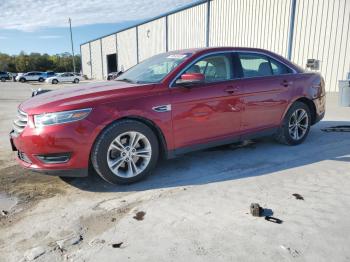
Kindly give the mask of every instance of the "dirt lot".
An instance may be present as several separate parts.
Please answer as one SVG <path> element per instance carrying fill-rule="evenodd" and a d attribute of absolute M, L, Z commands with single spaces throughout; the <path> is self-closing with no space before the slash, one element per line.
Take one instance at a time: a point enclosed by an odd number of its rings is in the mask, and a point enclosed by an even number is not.
<path fill-rule="evenodd" d="M 350 108 L 338 108 L 335 94 L 328 94 L 327 114 L 324 120 L 313 127 L 306 142 L 300 146 L 290 147 L 278 144 L 271 139 L 264 139 L 244 146 L 232 145 L 193 153 L 174 160 L 162 162 L 154 174 L 145 181 L 130 186 L 112 186 L 95 177 L 67 180 L 35 174 L 17 166 L 8 141 L 8 134 L 19 103 L 30 96 L 32 84 L 0 83 L 0 219 L 0 261 L 209 261 L 350 261 L 350 192 L 350 132 L 322 132 L 321 128 L 338 125 L 350 125 Z M 265 208 L 265 212 L 281 220 L 281 224 L 273 223 L 262 218 L 253 217 L 248 213 L 251 202 L 258 202 Z M 304 199 L 296 199 L 295 193 L 300 194 Z M 58 85 L 54 88 L 64 88 L 70 85 Z"/>

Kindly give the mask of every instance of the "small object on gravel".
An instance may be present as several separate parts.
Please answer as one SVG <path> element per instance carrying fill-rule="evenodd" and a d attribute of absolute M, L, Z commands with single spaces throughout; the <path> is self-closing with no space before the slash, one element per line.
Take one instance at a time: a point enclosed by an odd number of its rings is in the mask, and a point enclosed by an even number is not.
<path fill-rule="evenodd" d="M 56 241 L 57 244 L 61 250 L 65 250 L 69 247 L 73 245 L 75 245 L 79 243 L 79 242 L 83 240 L 83 237 L 80 235 L 74 235 L 74 236 L 62 240 Z"/>
<path fill-rule="evenodd" d="M 140 211 L 136 213 L 136 214 L 133 218 L 139 221 L 143 220 L 146 213 L 144 211 Z"/>
<path fill-rule="evenodd" d="M 117 219 L 113 217 L 111 220 L 111 222 L 115 222 L 116 220 Z"/>
<path fill-rule="evenodd" d="M 89 244 L 90 246 L 101 245 L 105 243 L 106 241 L 102 239 L 94 239 L 90 241 Z"/>
<path fill-rule="evenodd" d="M 252 203 L 250 206 L 250 212 L 253 216 L 258 217 L 260 217 L 262 215 L 263 211 L 263 210 L 259 205 L 258 203 Z"/>
<path fill-rule="evenodd" d="M 267 220 L 267 221 L 279 224 L 282 224 L 283 222 L 283 221 L 277 218 L 270 216 L 265 216 L 265 220 Z"/>
<path fill-rule="evenodd" d="M 112 247 L 115 248 L 121 248 L 121 247 L 123 243 L 124 242 L 120 242 L 118 243 L 112 244 Z"/>
<path fill-rule="evenodd" d="M 32 261 L 43 255 L 46 251 L 44 247 L 40 246 L 39 246 L 25 252 L 24 256 L 27 261 Z"/>
<path fill-rule="evenodd" d="M 299 194 L 297 193 L 293 193 L 295 194 L 291 194 L 298 200 L 304 200 L 303 196 L 302 196 Z"/>
<path fill-rule="evenodd" d="M 1 213 L 3 216 L 7 216 L 9 212 L 5 210 L 2 210 Z"/>

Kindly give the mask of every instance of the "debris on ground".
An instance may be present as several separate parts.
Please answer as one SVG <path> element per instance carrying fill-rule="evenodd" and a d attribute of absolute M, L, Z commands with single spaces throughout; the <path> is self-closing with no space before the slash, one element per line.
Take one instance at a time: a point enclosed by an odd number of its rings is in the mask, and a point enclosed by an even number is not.
<path fill-rule="evenodd" d="M 123 243 L 124 242 L 120 242 L 118 243 L 112 244 L 112 247 L 115 248 L 121 248 L 121 247 Z"/>
<path fill-rule="evenodd" d="M 46 251 L 45 247 L 39 246 L 25 252 L 24 257 L 27 261 L 32 261 L 43 255 Z"/>
<path fill-rule="evenodd" d="M 325 132 L 350 132 L 350 125 L 344 125 L 340 126 L 336 126 L 324 128 L 320 129 Z"/>
<path fill-rule="evenodd" d="M 146 213 L 144 211 L 140 211 L 136 213 L 136 214 L 133 218 L 139 221 L 143 220 Z"/>
<path fill-rule="evenodd" d="M 3 216 L 7 216 L 9 212 L 5 210 L 2 210 L 1 213 Z"/>
<path fill-rule="evenodd" d="M 265 220 L 270 221 L 268 222 L 272 222 L 278 224 L 282 224 L 283 222 L 283 221 L 277 218 L 270 216 L 265 216 Z"/>
<path fill-rule="evenodd" d="M 96 238 L 98 239 L 94 239 L 89 242 L 89 245 L 92 246 L 105 244 L 106 241 L 104 239 L 100 239 Z"/>
<path fill-rule="evenodd" d="M 263 209 L 262 209 L 258 203 L 252 203 L 250 206 L 250 212 L 253 216 L 258 217 L 260 217 L 262 214 Z"/>
<path fill-rule="evenodd" d="M 63 250 L 67 250 L 70 246 L 78 244 L 79 242 L 83 240 L 83 237 L 80 235 L 75 235 L 68 238 L 57 241 L 56 242 L 56 243 L 62 251 Z"/>
<path fill-rule="evenodd" d="M 300 256 L 300 252 L 298 250 L 290 248 L 291 247 L 287 247 L 283 245 L 279 246 L 284 250 L 288 251 L 292 256 L 292 257 L 296 257 Z"/>
<path fill-rule="evenodd" d="M 291 194 L 298 200 L 304 200 L 303 196 L 302 196 L 299 194 L 297 193 L 293 193 L 295 194 Z"/>

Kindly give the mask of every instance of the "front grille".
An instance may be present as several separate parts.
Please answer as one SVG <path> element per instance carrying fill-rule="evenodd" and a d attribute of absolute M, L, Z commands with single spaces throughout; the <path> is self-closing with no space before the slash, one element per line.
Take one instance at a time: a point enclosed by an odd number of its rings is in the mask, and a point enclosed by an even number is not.
<path fill-rule="evenodd" d="M 13 124 L 13 128 L 16 133 L 19 134 L 23 131 L 27 124 L 28 120 L 28 115 L 24 112 L 18 109 L 17 117 L 14 121 Z"/>
<path fill-rule="evenodd" d="M 30 164 L 31 162 L 27 155 L 24 153 L 20 151 L 18 151 L 18 158 L 23 161 Z"/>

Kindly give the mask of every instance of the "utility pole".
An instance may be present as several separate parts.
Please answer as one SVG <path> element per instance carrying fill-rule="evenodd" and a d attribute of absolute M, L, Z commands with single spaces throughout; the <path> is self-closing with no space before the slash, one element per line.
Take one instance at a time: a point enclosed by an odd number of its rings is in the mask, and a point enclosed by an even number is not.
<path fill-rule="evenodd" d="M 75 62 L 74 48 L 73 43 L 72 27 L 71 26 L 71 18 L 69 18 L 70 33 L 71 41 L 72 54 L 73 68 L 74 73 L 76 73 Z"/>

